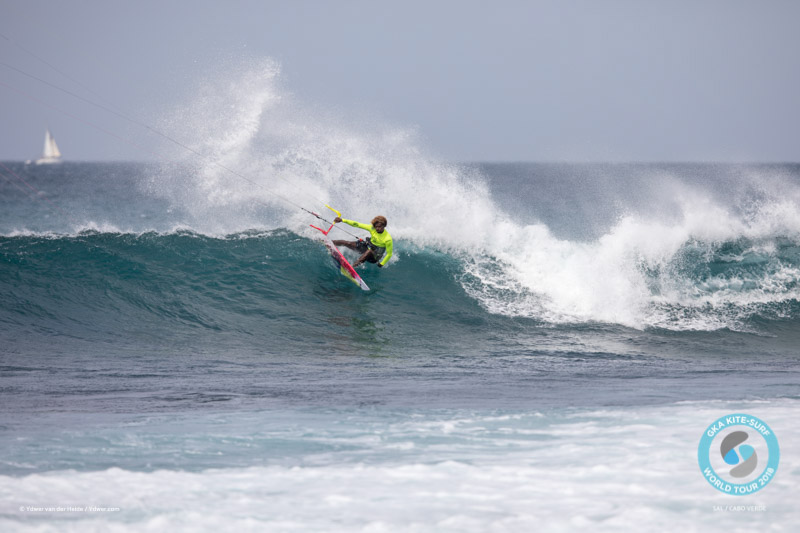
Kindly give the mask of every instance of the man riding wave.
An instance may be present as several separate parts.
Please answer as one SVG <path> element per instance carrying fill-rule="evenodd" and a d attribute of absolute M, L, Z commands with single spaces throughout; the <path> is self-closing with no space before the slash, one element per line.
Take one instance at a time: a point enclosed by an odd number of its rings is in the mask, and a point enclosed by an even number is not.
<path fill-rule="evenodd" d="M 343 222 L 351 226 L 365 230 L 370 232 L 370 236 L 365 240 L 352 241 L 338 240 L 333 241 L 334 245 L 339 246 L 344 246 L 362 254 L 359 258 L 353 265 L 354 268 L 366 261 L 372 263 L 376 263 L 378 267 L 382 267 L 388 262 L 392 255 L 393 251 L 393 244 L 391 235 L 386 231 L 387 219 L 380 215 L 373 218 L 370 225 L 365 224 L 337 217 L 334 219 L 334 223 Z"/>

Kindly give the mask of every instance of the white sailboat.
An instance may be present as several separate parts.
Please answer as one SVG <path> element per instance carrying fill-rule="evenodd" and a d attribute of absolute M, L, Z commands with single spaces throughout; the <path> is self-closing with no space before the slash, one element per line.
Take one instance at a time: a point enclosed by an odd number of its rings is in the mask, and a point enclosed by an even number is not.
<path fill-rule="evenodd" d="M 48 129 L 46 132 L 44 144 L 44 149 L 42 157 L 36 160 L 35 164 L 39 165 L 44 164 L 49 164 L 60 163 L 62 155 L 61 154 L 54 138 Z"/>

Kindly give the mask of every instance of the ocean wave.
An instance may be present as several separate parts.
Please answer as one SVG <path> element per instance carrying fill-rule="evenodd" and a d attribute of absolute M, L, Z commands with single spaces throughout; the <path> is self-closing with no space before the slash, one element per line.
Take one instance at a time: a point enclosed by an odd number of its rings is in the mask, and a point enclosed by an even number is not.
<path fill-rule="evenodd" d="M 81 321 L 92 327 L 136 329 L 164 321 L 179 325 L 188 336 L 194 328 L 221 330 L 253 327 L 253 315 L 291 317 L 301 309 L 322 311 L 331 294 L 368 301 L 377 298 L 407 308 L 447 310 L 447 315 L 525 317 L 543 324 L 573 324 L 596 322 L 680 330 L 753 329 L 752 321 L 795 319 L 800 315 L 800 247 L 792 240 L 782 239 L 772 247 L 753 241 L 702 243 L 695 240 L 682 244 L 675 253 L 655 262 L 631 255 L 628 266 L 621 268 L 623 253 L 611 269 L 592 259 L 589 244 L 563 243 L 562 265 L 550 265 L 554 272 L 547 272 L 541 259 L 522 265 L 507 254 L 496 258 L 486 253 L 449 252 L 401 241 L 394 257 L 386 269 L 362 268 L 362 275 L 375 290 L 364 294 L 337 273 L 320 242 L 287 230 L 252 230 L 216 238 L 182 229 L 169 232 L 115 233 L 85 231 L 75 235 L 31 234 L 1 237 L 3 316 L 6 323 L 37 319 L 67 323 Z M 559 285 L 540 290 L 541 285 L 529 285 L 532 273 Z M 629 308 L 619 309 L 621 295 L 631 295 Z M 571 275 L 588 277 L 572 284 Z M 591 287 L 602 279 L 605 286 Z"/>

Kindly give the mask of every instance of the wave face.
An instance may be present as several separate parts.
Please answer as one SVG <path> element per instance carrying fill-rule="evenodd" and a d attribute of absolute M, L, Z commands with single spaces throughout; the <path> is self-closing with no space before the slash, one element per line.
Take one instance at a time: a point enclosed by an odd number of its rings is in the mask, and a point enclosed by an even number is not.
<path fill-rule="evenodd" d="M 338 274 L 324 248 L 314 241 L 283 229 L 213 237 L 186 231 L 135 234 L 89 231 L 70 236 L 20 235 L 0 238 L 2 312 L 0 321 L 14 331 L 48 331 L 53 335 L 77 336 L 89 341 L 146 335 L 149 339 L 187 337 L 202 333 L 280 336 L 297 328 L 315 336 L 335 333 L 336 324 L 325 321 L 332 315 L 345 315 L 343 304 L 357 314 L 367 315 L 389 306 L 394 327 L 411 331 L 446 331 L 485 323 L 516 325 L 514 318 L 528 319 L 530 326 L 580 325 L 582 320 L 605 320 L 610 323 L 647 320 L 669 329 L 763 328 L 799 318 L 798 289 L 800 246 L 787 238 L 764 239 L 748 238 L 720 242 L 691 240 L 679 243 L 670 256 L 648 261 L 647 257 L 625 257 L 634 248 L 619 251 L 618 257 L 608 257 L 620 243 L 560 243 L 562 264 L 548 271 L 546 246 L 560 244 L 552 235 L 524 245 L 525 260 L 509 255 L 445 253 L 404 242 L 393 266 L 382 271 L 368 267 L 361 272 L 373 290 L 365 294 Z M 623 317 L 615 314 L 626 300 L 631 302 Z M 611 263 L 620 265 L 621 272 L 608 268 Z M 615 231 L 632 224 L 623 220 Z"/>
<path fill-rule="evenodd" d="M 438 324 L 454 320 L 468 325 L 487 318 L 479 306 L 462 292 L 456 279 L 460 270 L 455 260 L 424 253 L 404 254 L 391 279 L 369 269 L 363 273 L 373 290 L 366 294 L 339 274 L 323 245 L 284 230 L 261 233 L 253 232 L 216 238 L 190 232 L 129 234 L 86 232 L 73 236 L 20 236 L 0 238 L 3 271 L 0 289 L 4 303 L 0 321 L 13 336 L 25 336 L 32 331 L 96 342 L 120 342 L 133 338 L 136 343 L 185 342 L 199 335 L 216 338 L 215 343 L 240 337 L 251 338 L 280 352 L 303 351 L 306 342 L 312 344 L 338 331 L 337 321 L 363 321 L 365 347 L 380 351 L 381 342 L 369 334 L 369 316 L 385 306 L 391 306 L 397 330 L 428 328 L 424 319 L 439 315 Z M 281 344 L 275 340 L 288 337 L 293 341 Z"/>

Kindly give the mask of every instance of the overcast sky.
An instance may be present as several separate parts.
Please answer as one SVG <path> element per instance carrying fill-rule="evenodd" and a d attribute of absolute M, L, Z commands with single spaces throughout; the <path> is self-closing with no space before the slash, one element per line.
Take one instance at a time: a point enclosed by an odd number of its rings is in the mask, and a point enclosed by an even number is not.
<path fill-rule="evenodd" d="M 31 0 L 0 0 L 0 61 L 98 102 L 110 102 L 126 113 L 151 124 L 154 112 L 178 100 L 224 57 L 270 57 L 281 63 L 281 83 L 294 97 L 313 106 L 417 130 L 425 152 L 449 161 L 800 161 L 800 1 L 487 1 L 441 0 L 365 1 Z M 115 135 L 129 126 L 40 82 L 0 64 L 0 159 L 21 160 L 39 156 L 45 127 L 51 128 L 68 160 L 153 159 L 113 136 L 88 127 L 86 122 L 100 123 Z M 93 91 L 88 92 L 27 52 L 31 52 Z"/>

